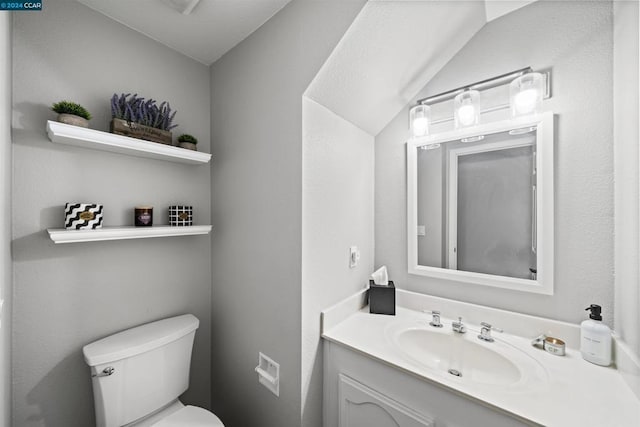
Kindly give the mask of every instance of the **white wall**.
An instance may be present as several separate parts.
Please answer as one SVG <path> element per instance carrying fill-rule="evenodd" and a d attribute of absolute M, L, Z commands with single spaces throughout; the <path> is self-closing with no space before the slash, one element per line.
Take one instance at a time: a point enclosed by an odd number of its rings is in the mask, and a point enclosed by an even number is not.
<path fill-rule="evenodd" d="M 489 23 L 426 85 L 418 97 L 434 94 L 530 65 L 535 69 L 552 68 L 553 98 L 544 102 L 544 108 L 554 111 L 557 116 L 555 141 L 556 149 L 555 227 L 556 231 L 555 293 L 552 297 L 411 276 L 407 274 L 406 215 L 406 144 L 408 107 L 401 111 L 376 138 L 376 232 L 376 265 L 387 264 L 394 272 L 399 286 L 411 290 L 449 298 L 578 323 L 585 317 L 584 308 L 591 303 L 602 304 L 606 323 L 613 325 L 613 183 L 612 70 L 612 7 L 610 2 L 535 2 Z"/>
<path fill-rule="evenodd" d="M 322 418 L 322 378 L 323 356 L 320 334 L 320 315 L 321 311 L 363 288 L 373 270 L 374 242 L 374 137 L 370 135 L 316 102 L 305 97 L 303 103 L 302 236 L 302 396 L 303 414 L 302 425 L 306 427 L 320 426 Z M 349 246 L 358 246 L 360 253 L 360 260 L 355 268 L 349 268 Z"/>
<path fill-rule="evenodd" d="M 215 154 L 212 170 L 212 218 L 215 231 L 212 240 L 212 346 L 213 408 L 229 426 L 296 426 L 301 424 L 302 259 L 303 159 L 302 126 L 302 95 L 364 3 L 360 1 L 329 0 L 323 1 L 294 0 L 259 29 L 211 66 L 212 149 Z M 259 350 L 273 358 L 281 367 L 280 397 L 276 397 L 259 384 L 255 370 Z"/>
<path fill-rule="evenodd" d="M 528 4 L 537 0 L 519 0 L 515 1 L 513 0 L 509 1 L 499 0 L 484 0 L 485 6 L 486 17 L 488 22 L 498 18 L 527 5 Z"/>
<path fill-rule="evenodd" d="M 638 178 L 639 170 L 639 108 L 638 104 L 639 92 L 639 8 L 637 2 L 614 2 L 614 60 L 613 64 L 614 80 L 614 164 L 615 200 L 615 329 L 635 357 L 637 364 L 640 359 L 640 321 L 639 228 L 640 215 L 639 208 L 640 203 Z M 640 397 L 640 366 L 637 367 L 635 387 Z M 631 370 L 623 361 L 618 360 L 621 370 Z"/>
<path fill-rule="evenodd" d="M 416 93 L 431 78 L 448 62 L 451 58 L 486 22 L 484 1 L 422 1 L 384 0 L 367 2 L 306 92 L 307 96 L 372 135 L 378 134 L 388 122 Z"/>
<path fill-rule="evenodd" d="M 12 13 L 2 11 L 0 15 L 0 66 L 0 204 L 0 303 L 0 425 L 9 426 L 11 413 L 11 367 L 10 363 L 11 329 L 12 274 L 11 251 L 11 170 L 11 96 L 11 25 Z"/>
<path fill-rule="evenodd" d="M 105 225 L 133 224 L 131 208 L 142 203 L 155 206 L 155 223 L 168 223 L 166 209 L 171 204 L 193 204 L 196 223 L 210 224 L 210 166 L 192 166 L 52 144 L 45 134 L 46 120 L 56 118 L 49 108 L 52 103 L 66 98 L 85 105 L 94 114 L 90 127 L 106 131 L 110 117 L 109 100 L 114 92 L 137 92 L 143 96 L 169 101 L 178 112 L 175 121 L 181 125 L 173 131 L 191 133 L 200 139 L 199 150 L 210 152 L 209 69 L 135 32 L 72 0 L 49 2 L 42 12 L 15 13 L 13 40 L 13 143 L 14 156 L 13 219 L 14 300 L 13 313 L 13 426 L 89 426 L 94 424 L 93 402 L 89 370 L 83 360 L 81 349 L 85 344 L 125 328 L 182 313 L 194 313 L 201 321 L 195 342 L 190 389 L 185 396 L 185 402 L 210 407 L 210 360 L 211 239 L 207 236 L 54 245 L 43 230 L 62 226 L 65 201 L 93 201 L 105 204 Z"/>

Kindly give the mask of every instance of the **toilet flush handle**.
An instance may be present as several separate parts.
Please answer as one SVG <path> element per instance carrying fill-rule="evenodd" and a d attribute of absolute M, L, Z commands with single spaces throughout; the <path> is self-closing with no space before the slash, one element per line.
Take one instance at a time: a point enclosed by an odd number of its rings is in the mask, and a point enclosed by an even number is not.
<path fill-rule="evenodd" d="M 115 368 L 111 367 L 106 367 L 102 372 L 95 374 L 90 375 L 93 377 L 100 377 L 109 376 L 115 373 Z"/>

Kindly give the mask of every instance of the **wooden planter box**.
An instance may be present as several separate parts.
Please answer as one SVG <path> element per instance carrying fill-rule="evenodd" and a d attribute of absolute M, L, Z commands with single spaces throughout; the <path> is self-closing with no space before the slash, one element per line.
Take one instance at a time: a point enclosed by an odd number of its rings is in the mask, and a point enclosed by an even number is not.
<path fill-rule="evenodd" d="M 112 119 L 110 128 L 111 133 L 150 141 L 168 145 L 172 145 L 172 134 L 170 131 L 166 131 L 159 129 L 120 119 Z"/>

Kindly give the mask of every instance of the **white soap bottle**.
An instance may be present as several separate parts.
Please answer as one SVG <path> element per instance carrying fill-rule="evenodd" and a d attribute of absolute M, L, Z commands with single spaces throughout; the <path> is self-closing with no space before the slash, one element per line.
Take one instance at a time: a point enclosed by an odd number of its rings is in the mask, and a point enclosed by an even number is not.
<path fill-rule="evenodd" d="M 611 331 L 609 327 L 602 323 L 601 306 L 592 304 L 585 311 L 591 310 L 590 318 L 581 323 L 581 342 L 580 349 L 583 358 L 592 363 L 603 366 L 609 366 L 611 363 L 611 351 L 612 347 L 611 340 Z"/>

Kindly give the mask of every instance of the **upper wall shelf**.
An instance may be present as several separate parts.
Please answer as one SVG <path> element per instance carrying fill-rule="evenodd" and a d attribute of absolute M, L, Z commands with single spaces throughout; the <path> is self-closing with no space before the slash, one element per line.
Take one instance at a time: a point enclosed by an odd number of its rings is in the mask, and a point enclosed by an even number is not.
<path fill-rule="evenodd" d="M 135 156 L 169 161 L 195 165 L 208 163 L 211 158 L 211 154 L 161 144 L 95 130 L 65 124 L 53 121 L 47 121 L 47 128 L 48 137 L 52 142 L 93 149 L 106 151 Z"/>

